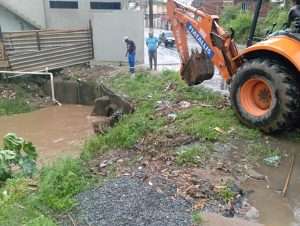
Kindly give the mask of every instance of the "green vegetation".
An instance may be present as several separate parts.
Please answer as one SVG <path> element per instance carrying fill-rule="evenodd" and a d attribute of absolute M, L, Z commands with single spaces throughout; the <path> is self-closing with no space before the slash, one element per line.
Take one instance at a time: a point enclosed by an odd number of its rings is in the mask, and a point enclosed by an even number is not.
<path fill-rule="evenodd" d="M 11 115 L 16 114 L 29 112 L 35 109 L 34 108 L 29 102 L 28 102 L 26 97 L 27 97 L 26 93 L 22 88 L 18 87 L 14 87 L 14 88 L 16 91 L 15 97 L 9 98 L 0 97 L 0 116 L 7 115 Z"/>
<path fill-rule="evenodd" d="M 221 189 L 218 193 L 219 198 L 225 202 L 223 203 L 228 203 L 233 200 L 236 194 L 232 191 L 230 187 L 226 185 L 227 186 L 223 186 L 225 187 Z"/>
<path fill-rule="evenodd" d="M 16 178 L 12 179 L 8 179 L 4 187 L 0 188 L 0 226 L 17 226 L 24 225 L 29 226 L 42 225 L 51 226 L 55 226 L 54 222 L 43 214 L 39 209 L 34 207 L 30 201 L 33 195 L 33 181 L 25 178 Z"/>
<path fill-rule="evenodd" d="M 246 128 L 245 126 L 241 125 L 231 109 L 226 107 L 220 109 L 216 108 L 225 101 L 222 96 L 202 87 L 188 87 L 180 78 L 176 72 L 166 71 L 159 75 L 153 75 L 142 73 L 137 75 L 137 78 L 133 80 L 126 76 L 118 76 L 107 82 L 107 85 L 118 91 L 127 95 L 136 105 L 136 111 L 132 114 L 126 116 L 113 128 L 109 130 L 106 134 L 97 136 L 89 140 L 85 145 L 82 155 L 82 159 L 89 159 L 95 154 L 102 154 L 107 151 L 115 149 L 130 149 L 137 141 L 148 133 L 156 132 L 166 124 L 166 118 L 159 116 L 155 116 L 155 109 L 158 101 L 180 102 L 181 100 L 200 103 L 209 107 L 195 107 L 179 112 L 175 124 L 178 130 L 203 140 L 207 140 L 212 141 L 221 140 L 232 135 L 244 138 L 255 139 L 260 136 L 260 132 L 256 130 Z M 220 134 L 219 128 L 225 132 Z M 169 87 L 174 87 L 167 91 L 165 90 Z"/>
<path fill-rule="evenodd" d="M 195 225 L 201 225 L 203 222 L 204 221 L 203 218 L 202 214 L 200 212 L 196 212 L 196 211 L 192 213 L 192 223 Z"/>
<path fill-rule="evenodd" d="M 202 162 L 204 161 L 210 156 L 211 152 L 212 151 L 210 146 L 208 145 L 192 144 L 194 145 L 185 146 L 178 149 L 176 155 L 176 163 L 180 165 L 197 165 Z"/>
<path fill-rule="evenodd" d="M 256 144 L 250 144 L 248 148 L 247 155 L 248 159 L 251 161 L 255 162 L 263 159 L 266 158 L 274 156 L 280 156 L 281 154 L 280 150 L 273 148 L 266 144 L 260 143 Z"/>
<path fill-rule="evenodd" d="M 95 137 L 86 143 L 82 157 L 86 159 L 90 158 L 95 153 L 100 154 L 112 149 L 126 149 L 130 148 L 141 138 L 148 133 L 156 131 L 164 125 L 165 119 L 157 116 L 154 117 L 155 111 L 155 107 L 158 101 L 166 100 L 175 102 L 180 100 L 191 101 L 200 101 L 204 103 L 211 104 L 217 103 L 221 97 L 213 92 L 206 89 L 192 88 L 186 86 L 180 79 L 177 73 L 169 71 L 165 71 L 162 75 L 158 76 L 142 73 L 137 75 L 135 80 L 130 79 L 129 76 L 123 76 L 117 77 L 108 82 L 108 85 L 119 92 L 125 93 L 132 101 L 136 103 L 136 111 L 132 114 L 126 116 L 113 128 L 109 130 L 106 134 Z M 164 91 L 171 84 L 175 87 L 174 90 L 168 91 Z"/>
<path fill-rule="evenodd" d="M 242 44 L 246 44 L 247 39 L 249 35 L 251 25 L 253 16 L 253 10 L 246 11 L 242 11 L 240 5 L 236 6 L 230 6 L 225 8 L 221 16 L 221 23 L 227 31 L 230 31 L 230 28 L 233 28 L 235 32 L 235 39 L 238 43 Z M 285 8 L 279 8 L 278 6 L 274 5 L 272 9 L 268 12 L 267 16 L 263 18 L 262 16 L 259 20 L 256 32 L 256 37 L 264 38 L 267 31 L 271 29 L 274 23 L 277 24 L 274 31 L 282 29 L 284 24 L 287 22 L 288 10 Z"/>
<path fill-rule="evenodd" d="M 37 153 L 35 148 L 31 142 L 27 142 L 22 138 L 18 137 L 14 134 L 7 134 L 3 140 L 3 148 L 0 147 L 0 181 L 4 181 L 12 177 L 12 167 L 18 166 L 22 171 L 25 176 L 32 176 L 36 169 L 36 165 Z"/>
<path fill-rule="evenodd" d="M 8 179 L 4 186 L 0 190 L 0 225 L 7 226 L 15 226 L 24 225 L 33 226 L 38 225 L 55 226 L 55 220 L 51 219 L 51 215 L 58 212 L 61 213 L 69 210 L 76 204 L 74 197 L 76 194 L 90 186 L 94 181 L 90 175 L 87 168 L 82 161 L 73 159 L 63 159 L 50 166 L 43 168 L 38 179 L 37 180 L 27 179 L 23 177 L 12 179 Z"/>
<path fill-rule="evenodd" d="M 235 135 L 239 137 L 251 139 L 255 139 L 260 136 L 260 132 L 256 130 L 250 129 L 244 126 L 239 122 L 234 113 L 230 108 L 218 109 L 214 107 L 196 107 L 185 111 L 180 114 L 177 121 L 178 128 L 184 132 L 194 136 L 200 139 L 211 141 L 223 140 L 231 135 Z"/>
<path fill-rule="evenodd" d="M 78 193 L 87 187 L 90 183 L 91 179 L 87 171 L 87 167 L 84 167 L 82 162 L 80 160 L 68 159 L 64 159 L 56 162 L 53 166 L 44 168 L 41 173 L 40 178 L 39 184 L 40 186 L 38 195 L 42 203 L 54 210 L 61 211 L 68 210 L 72 208 L 75 204 L 73 197 Z"/>
<path fill-rule="evenodd" d="M 16 114 L 29 112 L 33 110 L 33 108 L 24 98 L 18 97 L 15 99 L 1 99 L 0 97 L 0 116 Z"/>
<path fill-rule="evenodd" d="M 245 127 L 239 123 L 231 109 L 223 105 L 224 98 L 215 93 L 203 88 L 186 86 L 176 72 L 166 71 L 159 75 L 153 75 L 142 73 L 138 74 L 136 79 L 132 79 L 128 76 L 119 76 L 106 81 L 107 85 L 118 91 L 127 95 L 135 105 L 135 112 L 122 118 L 117 124 L 103 135 L 96 136 L 86 142 L 82 155 L 82 159 L 88 160 L 95 155 L 118 149 L 130 149 L 141 139 L 150 133 L 158 135 L 165 132 L 165 128 L 174 127 L 174 132 L 191 135 L 204 143 L 200 145 L 193 145 L 178 149 L 175 161 L 180 165 L 197 165 L 208 158 L 212 150 L 210 146 L 211 142 L 218 140 L 230 139 L 236 137 L 254 140 L 260 136 L 259 132 Z M 64 214 L 77 204 L 73 197 L 95 182 L 83 160 L 75 159 L 58 160 L 55 164 L 43 168 L 35 174 L 35 178 L 31 179 L 21 178 L 9 178 L 0 188 L 0 225 L 18 226 L 23 225 L 29 226 L 42 225 L 54 226 L 56 222 L 53 220 L 57 214 Z M 175 121 L 170 122 L 165 114 L 157 113 L 158 102 L 168 101 L 172 105 L 177 106 L 176 104 L 183 100 L 191 103 L 192 107 L 185 109 L 175 108 L 177 116 Z M 25 153 L 35 156 L 31 149 L 33 145 L 14 137 L 10 142 L 5 142 L 8 151 L 13 144 Z M 116 170 L 115 165 L 107 166 L 111 178 L 115 175 Z M 225 192 L 221 195 L 225 200 L 230 199 L 230 195 Z M 200 222 L 201 216 L 194 215 L 195 222 Z"/>

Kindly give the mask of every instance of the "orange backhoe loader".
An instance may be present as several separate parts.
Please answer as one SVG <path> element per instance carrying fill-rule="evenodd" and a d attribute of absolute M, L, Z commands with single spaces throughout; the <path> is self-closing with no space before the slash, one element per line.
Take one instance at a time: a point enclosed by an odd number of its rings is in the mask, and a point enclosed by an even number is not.
<path fill-rule="evenodd" d="M 232 105 L 240 121 L 249 126 L 258 128 L 266 133 L 270 133 L 295 127 L 300 116 L 300 32 L 294 29 L 285 30 L 274 35 L 270 35 L 263 40 L 254 44 L 252 43 L 260 10 L 262 4 L 262 0 L 258 0 L 251 29 L 247 48 L 239 52 L 234 41 L 234 30 L 229 35 L 219 24 L 219 20 L 218 16 L 208 14 L 196 8 L 183 4 L 176 0 L 168 0 L 167 4 L 168 16 L 175 39 L 177 48 L 182 62 L 181 73 L 182 78 L 190 85 L 195 85 L 212 78 L 216 67 L 224 79 L 230 86 L 230 93 Z M 201 48 L 201 53 L 194 49 L 190 55 L 188 47 L 188 32 L 194 38 Z"/>

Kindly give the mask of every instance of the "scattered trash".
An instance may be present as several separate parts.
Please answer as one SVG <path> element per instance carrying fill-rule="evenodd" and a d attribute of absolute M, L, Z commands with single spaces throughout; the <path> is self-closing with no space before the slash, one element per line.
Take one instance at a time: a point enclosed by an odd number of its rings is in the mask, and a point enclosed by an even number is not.
<path fill-rule="evenodd" d="M 212 105 L 202 103 L 199 105 L 202 107 L 215 107 Z"/>
<path fill-rule="evenodd" d="M 109 163 L 109 161 L 107 160 L 105 160 L 101 163 L 100 163 L 99 167 L 101 168 L 105 168 Z"/>
<path fill-rule="evenodd" d="M 171 103 L 168 101 L 157 101 L 155 108 L 157 111 L 162 111 L 171 107 Z"/>
<path fill-rule="evenodd" d="M 191 103 L 186 101 L 182 101 L 178 104 L 179 106 L 179 108 L 184 109 L 191 107 Z"/>
<path fill-rule="evenodd" d="M 266 165 L 269 166 L 274 167 L 278 167 L 280 163 L 281 157 L 279 155 L 275 155 L 275 156 L 268 157 L 263 160 Z"/>
<path fill-rule="evenodd" d="M 285 197 L 287 193 L 290 182 L 294 168 L 295 162 L 295 157 L 296 159 L 295 154 L 296 156 L 295 151 L 292 157 L 291 163 L 288 175 L 286 179 L 285 185 L 282 192 L 283 197 Z"/>
<path fill-rule="evenodd" d="M 248 169 L 247 173 L 249 177 L 254 179 L 257 180 L 265 180 L 265 176 L 259 173 L 253 169 Z"/>
<path fill-rule="evenodd" d="M 177 117 L 177 114 L 175 113 L 170 113 L 169 115 L 168 113 L 168 117 L 167 115 L 168 119 L 169 119 L 173 121 L 175 121 Z"/>
<path fill-rule="evenodd" d="M 222 129 L 218 127 L 215 127 L 214 130 L 222 134 L 225 134 L 225 131 Z"/>
<path fill-rule="evenodd" d="M 176 90 L 177 86 L 175 83 L 169 83 L 165 89 L 164 91 L 166 92 L 169 91 Z"/>

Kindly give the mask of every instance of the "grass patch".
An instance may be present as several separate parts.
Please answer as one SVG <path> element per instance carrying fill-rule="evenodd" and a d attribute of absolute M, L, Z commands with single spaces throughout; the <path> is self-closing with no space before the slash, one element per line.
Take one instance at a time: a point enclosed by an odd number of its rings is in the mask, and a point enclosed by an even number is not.
<path fill-rule="evenodd" d="M 36 218 L 31 221 L 30 221 L 23 226 L 56 226 L 56 225 L 52 220 L 48 218 L 43 215 L 40 216 Z"/>
<path fill-rule="evenodd" d="M 225 203 L 228 203 L 233 200 L 236 194 L 236 193 L 233 192 L 230 187 L 226 185 L 226 186 L 219 191 L 218 190 L 218 194 L 217 192 L 219 198 Z"/>
<path fill-rule="evenodd" d="M 111 87 L 116 91 L 121 92 L 125 94 L 139 104 L 140 102 L 154 103 L 157 101 L 161 100 L 178 101 L 182 100 L 189 101 L 200 101 L 204 103 L 211 104 L 219 103 L 222 98 L 219 94 L 208 89 L 201 87 L 190 87 L 185 84 L 181 79 L 177 72 L 171 71 L 166 70 L 159 75 L 153 75 L 146 73 L 138 73 L 136 79 L 132 79 L 128 76 L 122 76 L 116 77 L 111 80 L 106 82 L 107 85 Z M 169 90 L 166 88 L 171 85 L 175 88 Z"/>
<path fill-rule="evenodd" d="M 148 132 L 152 132 L 161 127 L 164 121 L 163 117 L 154 119 L 153 118 L 154 111 L 147 106 L 143 106 L 145 107 L 138 108 L 135 113 L 126 116 L 114 127 L 109 130 L 106 134 L 95 137 L 86 142 L 83 153 L 81 158 L 88 159 L 96 153 L 101 154 L 109 150 L 116 149 L 125 149 L 130 148 L 136 143 L 138 139 L 145 135 Z"/>
<path fill-rule="evenodd" d="M 14 98 L 8 99 L 4 98 L 0 98 L 0 116 L 7 115 L 11 115 L 16 114 L 29 112 L 33 110 L 34 110 L 34 108 L 26 98 L 28 95 L 23 89 L 19 87 L 15 87 L 16 91 L 16 95 Z"/>
<path fill-rule="evenodd" d="M 81 160 L 67 159 L 61 159 L 51 166 L 43 168 L 37 181 L 21 178 L 9 179 L 0 190 L 0 226 L 18 226 L 22 225 L 27 226 L 56 226 L 56 221 L 50 218 L 57 213 L 63 213 L 71 209 L 76 203 L 74 197 L 76 194 L 89 187 L 94 181 L 89 174 L 88 169 Z"/>
<path fill-rule="evenodd" d="M 177 123 L 178 128 L 184 132 L 194 136 L 201 139 L 212 141 L 222 140 L 228 136 L 235 135 L 241 138 L 251 139 L 255 139 L 259 137 L 261 133 L 257 130 L 248 128 L 244 126 L 239 122 L 234 113 L 230 108 L 218 109 L 211 107 L 196 107 L 180 113 L 178 118 Z M 220 132 L 218 128 L 219 128 L 225 133 Z"/>
<path fill-rule="evenodd" d="M 248 147 L 247 153 L 247 157 L 250 161 L 255 162 L 263 159 L 266 158 L 274 156 L 281 156 L 281 153 L 279 149 L 270 147 L 270 146 L 266 144 L 259 143 L 257 144 L 250 144 Z"/>
<path fill-rule="evenodd" d="M 32 192 L 31 183 L 32 185 L 33 181 L 23 178 L 16 178 L 14 179 L 9 179 L 6 183 L 0 190 L 0 225 L 3 226 L 21 226 L 19 225 L 30 226 L 42 225 L 49 226 L 54 226 L 56 225 L 54 221 L 47 217 L 38 209 L 34 207 L 28 201 L 36 194 Z"/>
<path fill-rule="evenodd" d="M 39 182 L 40 186 L 38 195 L 41 202 L 50 208 L 57 211 L 63 211 L 70 210 L 76 203 L 73 197 L 78 193 L 89 186 L 91 182 L 91 178 L 88 173 L 87 169 L 80 160 L 68 159 L 64 159 L 56 162 L 53 166 L 44 168 L 41 173 Z"/>
<path fill-rule="evenodd" d="M 89 140 L 86 144 L 81 158 L 87 159 L 91 158 L 95 153 L 101 154 L 113 149 L 129 149 L 141 138 L 147 133 L 156 131 L 164 125 L 165 119 L 154 116 L 155 112 L 155 107 L 158 101 L 169 101 L 174 103 L 182 100 L 212 105 L 213 106 L 223 102 L 223 97 L 216 93 L 202 87 L 188 87 L 181 79 L 177 72 L 165 71 L 159 75 L 153 75 L 146 73 L 139 73 L 135 79 L 132 79 L 128 76 L 118 76 L 104 82 L 107 86 L 128 96 L 136 106 L 136 110 L 133 114 L 125 116 L 115 127 L 109 130 L 106 134 L 95 137 Z M 233 112 L 230 108 L 218 109 L 214 107 L 194 107 L 178 114 L 176 122 L 179 131 L 183 132 L 208 141 L 215 141 L 234 134 L 242 138 L 252 139 L 256 139 L 260 134 L 257 130 L 249 129 L 240 124 Z M 219 127 L 227 133 L 221 135 L 215 128 Z M 165 89 L 171 85 L 173 89 Z"/>
<path fill-rule="evenodd" d="M 132 79 L 128 76 L 121 76 L 115 77 L 110 80 L 106 81 L 106 85 L 117 91 L 126 95 L 136 104 L 136 110 L 133 114 L 125 116 L 117 125 L 109 130 L 106 134 L 95 137 L 86 142 L 82 156 L 82 158 L 87 159 L 91 158 L 95 153 L 100 154 L 113 149 L 126 149 L 130 148 L 142 137 L 147 133 L 156 131 L 164 125 L 165 120 L 164 118 L 154 117 L 157 101 L 166 100 L 174 102 L 182 100 L 189 101 L 197 101 L 208 104 L 214 104 L 223 99 L 220 96 L 213 92 L 203 88 L 189 87 L 181 80 L 177 72 L 166 71 L 159 75 L 152 75 L 145 73 L 141 73 L 137 74 L 136 79 Z M 173 83 L 174 89 L 166 91 L 166 88 Z"/>
<path fill-rule="evenodd" d="M 193 145 L 186 146 L 179 148 L 176 154 L 176 163 L 179 165 L 197 165 L 201 163 L 207 159 L 210 155 L 212 151 L 211 147 L 208 145 L 193 144 Z"/>
<path fill-rule="evenodd" d="M 19 99 L 18 97 L 15 99 L 0 99 L 0 116 L 7 115 L 11 115 L 16 114 L 29 112 L 33 110 L 34 108 L 24 99 L 20 97 Z"/>
<path fill-rule="evenodd" d="M 202 214 L 199 212 L 193 212 L 192 215 L 192 223 L 195 225 L 200 225 L 204 222 Z"/>

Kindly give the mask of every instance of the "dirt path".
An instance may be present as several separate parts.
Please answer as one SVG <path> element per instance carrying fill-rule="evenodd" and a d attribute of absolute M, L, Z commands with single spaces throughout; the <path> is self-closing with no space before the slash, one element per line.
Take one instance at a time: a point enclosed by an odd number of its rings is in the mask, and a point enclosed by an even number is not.
<path fill-rule="evenodd" d="M 5 136 L 8 132 L 13 132 L 36 145 L 39 153 L 39 163 L 44 164 L 52 161 L 60 157 L 67 156 L 77 156 L 80 154 L 81 146 L 85 139 L 93 133 L 92 128 L 89 122 L 88 117 L 91 111 L 91 107 L 71 105 L 63 105 L 62 107 L 54 106 L 39 110 L 34 112 L 16 115 L 14 116 L 0 117 L 0 137 Z"/>

